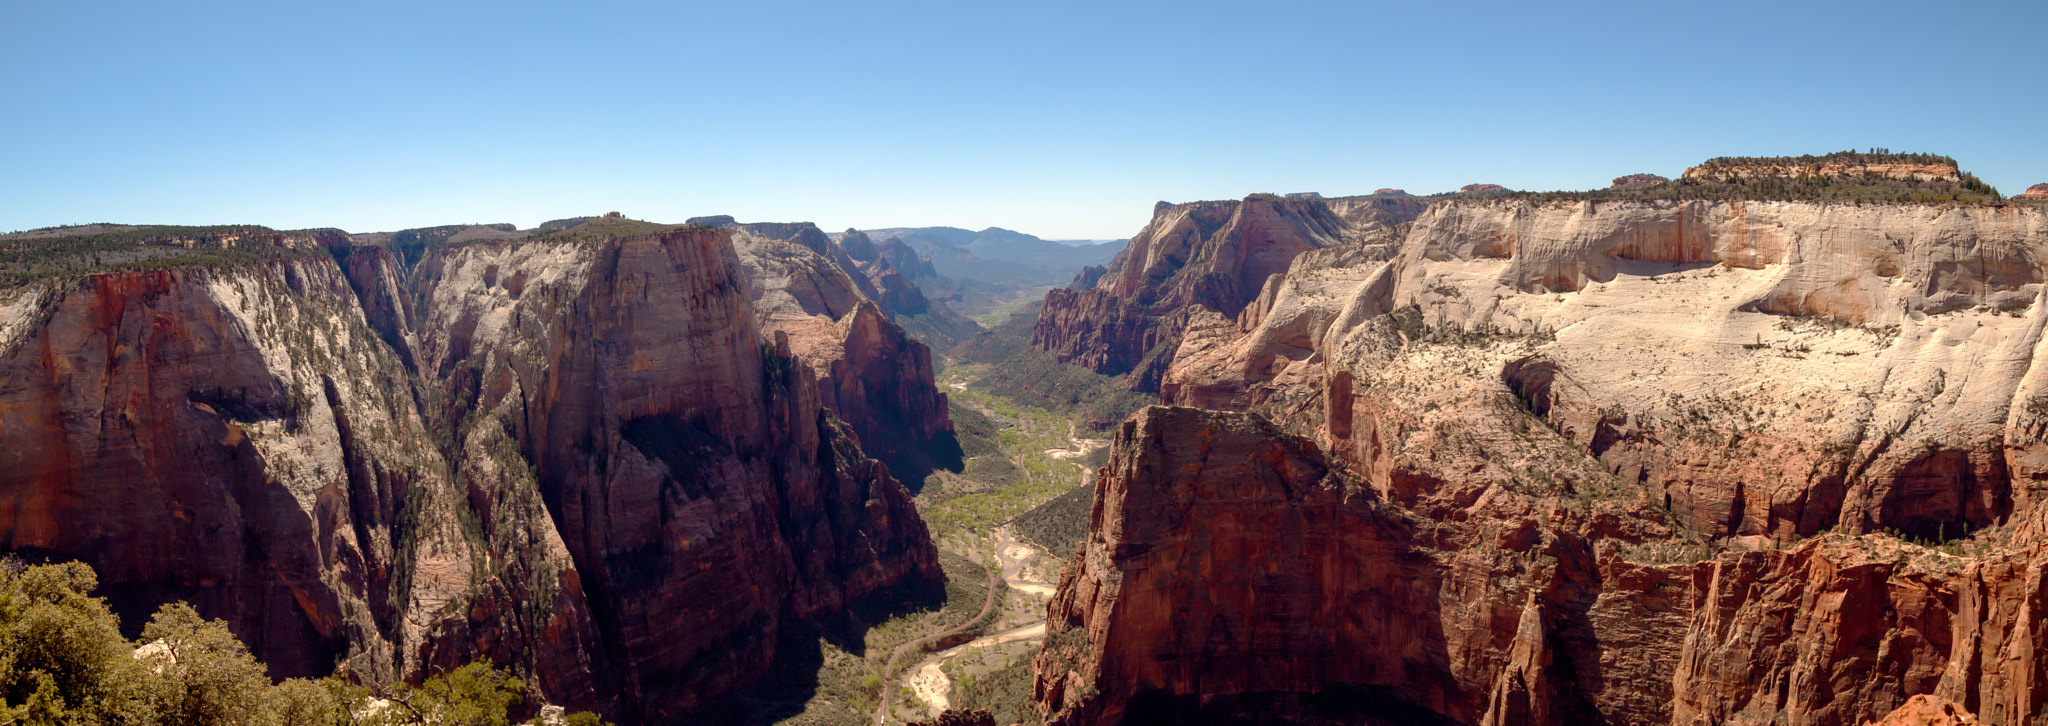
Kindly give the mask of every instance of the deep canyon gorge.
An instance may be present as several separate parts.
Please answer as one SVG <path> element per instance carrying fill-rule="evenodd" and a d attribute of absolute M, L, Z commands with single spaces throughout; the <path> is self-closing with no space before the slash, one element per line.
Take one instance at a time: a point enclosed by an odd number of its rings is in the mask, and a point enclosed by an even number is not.
<path fill-rule="evenodd" d="M 918 230 L 845 230 L 707 217 L 665 225 L 605 214 L 539 226 L 467 225 L 354 235 L 337 230 L 96 225 L 0 235 L 0 551 L 25 560 L 86 562 L 128 632 L 172 600 L 224 621 L 277 678 L 349 674 L 404 683 L 485 659 L 525 676 L 540 699 L 626 724 L 900 722 L 933 697 L 904 685 L 920 667 L 960 704 L 1035 723 L 1614 724 L 1855 726 L 1918 713 L 2019 725 L 2048 714 L 2048 444 L 2048 272 L 2048 193 L 1998 197 L 1946 158 L 1830 158 L 1712 160 L 1673 178 L 1635 173 L 1591 193 L 1524 193 L 1482 184 L 1444 195 L 1272 195 L 1154 206 L 1151 218 L 1107 264 L 1040 262 L 1017 280 L 970 277 L 1006 265 Z M 824 674 L 857 660 L 846 690 Z"/>

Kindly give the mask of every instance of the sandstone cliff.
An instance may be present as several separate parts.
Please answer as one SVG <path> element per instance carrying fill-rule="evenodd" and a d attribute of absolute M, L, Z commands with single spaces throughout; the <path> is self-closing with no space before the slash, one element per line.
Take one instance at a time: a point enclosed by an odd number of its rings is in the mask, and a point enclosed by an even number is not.
<path fill-rule="evenodd" d="M 907 483 L 918 485 L 925 474 L 944 465 L 958 469 L 958 450 L 944 394 L 937 392 L 930 350 L 889 318 L 863 283 L 868 281 L 850 262 L 840 264 L 793 239 L 763 237 L 750 225 L 736 228 L 735 241 L 747 278 L 748 290 L 765 331 L 786 335 L 793 354 L 815 374 L 825 405 L 854 427 L 866 452 L 890 464 Z"/>
<path fill-rule="evenodd" d="M 290 242 L 302 252 L 217 265 L 51 277 L 0 294 L 0 549 L 89 561 L 131 621 L 167 599 L 191 599 L 206 616 L 221 617 L 280 675 L 322 675 L 339 661 L 374 678 L 409 677 L 485 657 L 530 674 L 550 701 L 603 710 L 626 722 L 669 722 L 764 672 L 786 619 L 834 614 L 851 600 L 906 581 L 940 578 L 935 552 L 905 490 L 822 398 L 817 375 L 759 317 L 729 231 L 667 228 L 608 217 L 536 238 L 424 244 L 411 266 L 382 249 L 324 237 Z M 897 360 L 911 344 L 872 312 L 848 317 L 845 338 L 865 360 Z"/>
<path fill-rule="evenodd" d="M 398 531 L 407 505 L 454 506 L 448 482 L 409 393 L 408 374 L 397 356 L 370 329 L 342 272 L 329 257 L 319 256 L 230 266 L 119 272 L 47 280 L 13 290 L 5 327 L 17 342 L 0 356 L 0 549 L 91 563 L 128 628 L 137 628 L 165 600 L 188 599 L 208 616 L 223 618 L 278 675 L 322 675 L 344 656 L 366 654 L 361 670 L 388 673 L 405 629 L 395 615 L 407 606 L 420 552 L 448 546 L 460 536 L 432 528 Z"/>
<path fill-rule="evenodd" d="M 421 267 L 427 301 L 421 360 L 456 409 L 472 412 L 458 422 L 463 465 L 497 477 L 477 476 L 470 497 L 494 503 L 501 516 L 483 525 L 490 537 L 543 544 L 510 550 L 560 587 L 506 587 L 512 598 L 543 596 L 572 603 L 580 590 L 603 651 L 579 648 L 581 621 L 556 617 L 519 625 L 543 675 L 558 669 L 565 683 L 595 677 L 589 699 L 618 699 L 620 712 L 637 721 L 670 721 L 766 671 L 782 617 L 834 613 L 854 598 L 906 580 L 939 577 L 935 552 L 901 485 L 861 452 L 853 433 L 824 404 L 815 375 L 794 353 L 786 333 L 765 341 L 742 266 L 726 231 L 668 231 L 599 220 L 556 238 L 442 248 Z M 470 609 L 468 619 L 445 626 L 443 636 L 458 644 L 480 627 L 507 630 L 525 613 Z M 547 554 L 558 539 L 576 572 Z M 551 522 L 535 522 L 526 515 L 544 508 Z"/>
<path fill-rule="evenodd" d="M 1458 354 L 1488 369 L 1609 469 L 1644 484 L 1689 524 L 1713 535 L 1805 536 L 1841 524 L 1861 530 L 1891 527 L 1927 538 L 1996 524 L 2035 498 L 2028 485 L 2038 446 L 2027 402 L 2037 395 L 2031 364 L 2039 337 L 2040 251 L 2048 217 L 2024 208 L 1818 205 L 1744 202 L 1589 202 L 1572 205 L 1502 201 L 1445 203 L 1421 217 L 1397 253 L 1370 245 L 1320 258 L 1271 287 L 1239 322 L 1205 326 L 1177 352 L 1186 363 L 1167 375 L 1168 400 L 1219 406 L 1258 406 L 1277 394 L 1320 388 L 1291 385 L 1396 364 L 1379 379 L 1421 381 L 1432 374 L 1402 341 L 1434 335 L 1464 344 Z M 1408 327 L 1388 345 L 1371 321 Z M 1335 450 L 1358 456 L 1363 442 L 1337 436 Z M 1705 465 L 1731 455 L 1753 463 L 1742 467 Z M 1333 409 L 1332 423 L 1357 416 Z"/>
<path fill-rule="evenodd" d="M 1864 724 L 1925 693 L 1949 698 L 1988 723 L 2026 723 L 2043 715 L 2038 619 L 2030 620 L 2048 508 L 2038 507 L 2043 428 L 2039 369 L 2048 217 L 2032 207 L 1656 201 L 1543 202 L 1500 198 L 1435 204 L 1406 231 L 1300 253 L 1238 313 L 1190 312 L 1161 391 L 1168 403 L 1255 410 L 1271 418 L 1293 455 L 1259 454 L 1277 435 L 1243 423 L 1154 410 L 1129 423 L 1099 481 L 1096 532 L 1061 584 L 1051 639 L 1038 667 L 1040 707 L 1062 723 L 1116 722 L 1132 712 L 1282 709 L 1316 718 L 1392 699 L 1455 723 Z M 1351 596 L 1397 627 L 1395 636 L 1367 635 L 1321 611 Z M 1332 492 L 1359 490 L 1349 526 L 1316 530 Z M 1321 450 L 1344 486 L 1288 476 Z M 1230 481 L 1288 481 L 1284 496 L 1242 491 L 1195 497 Z M 1231 652 L 1263 666 L 1240 674 L 1189 652 Z M 1375 600 L 1368 585 L 1417 594 L 1397 605 Z M 1290 627 L 1332 634 L 1334 645 L 1281 635 Z M 1190 562 L 1199 579 L 1175 581 L 1164 562 Z M 1198 553 L 1216 547 L 1259 555 L 1205 560 Z M 1252 563 L 1304 561 L 1317 564 L 1270 571 Z M 1369 563 L 1348 559 L 1347 548 L 1380 552 Z M 1253 473 L 1208 468 L 1244 459 Z"/>
<path fill-rule="evenodd" d="M 1061 362 L 1078 364 L 1100 373 L 1119 375 L 1145 367 L 1133 379 L 1133 388 L 1156 392 L 1174 346 L 1196 307 L 1235 317 L 1274 274 L 1285 272 L 1295 257 L 1307 251 L 1346 244 L 1396 227 L 1420 212 L 1424 202 L 1411 197 L 1358 197 L 1335 199 L 1288 199 L 1256 194 L 1244 200 L 1156 205 L 1153 219 L 1127 245 L 1088 289 L 1050 291 L 1031 344 L 1055 354 Z"/>
<path fill-rule="evenodd" d="M 1962 557 L 1880 535 L 1827 535 L 1788 549 L 1728 552 L 1693 564 L 1630 561 L 1657 551 L 1662 534 L 1652 518 L 1612 508 L 1577 509 L 1503 486 L 1472 505 L 1465 517 L 1429 518 L 1397 506 L 1312 445 L 1249 414 L 1152 407 L 1127 420 L 1098 479 L 1090 538 L 1071 560 L 1047 613 L 1051 636 L 1036 662 L 1035 696 L 1052 724 L 1264 720 L 1308 723 L 1673 724 L 1861 724 L 1906 706 L 1910 695 L 1938 695 L 1984 715 L 1984 723 L 2027 723 L 2042 712 L 2042 664 L 2032 654 L 2043 627 L 2028 615 L 2040 590 L 2041 549 Z"/>
<path fill-rule="evenodd" d="M 1683 178 L 1718 177 L 1734 178 L 1764 176 L 1854 176 L 1869 175 L 1921 181 L 1961 181 L 1961 172 L 1953 161 L 1897 159 L 1838 159 L 1822 157 L 1801 160 L 1788 158 L 1715 160 L 1686 170 Z"/>

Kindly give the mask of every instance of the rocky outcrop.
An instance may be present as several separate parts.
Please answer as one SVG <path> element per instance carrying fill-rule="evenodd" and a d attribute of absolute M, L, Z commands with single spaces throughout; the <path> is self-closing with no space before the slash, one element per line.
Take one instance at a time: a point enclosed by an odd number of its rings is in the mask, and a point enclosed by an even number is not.
<path fill-rule="evenodd" d="M 411 327 L 413 298 L 405 288 L 406 272 L 389 250 L 379 245 L 335 245 L 331 250 L 342 267 L 366 322 L 409 368 L 414 362 L 413 354 L 417 341 Z"/>
<path fill-rule="evenodd" d="M 1821 157 L 1810 157 L 1806 159 L 1784 158 L 1738 159 L 1716 160 L 1686 170 L 1682 178 L 1739 178 L 1769 176 L 1795 177 L 1803 175 L 1830 177 L 1841 177 L 1871 175 L 1903 180 L 1956 182 L 1961 180 L 1960 169 L 1952 162 L 1838 160 Z"/>
<path fill-rule="evenodd" d="M 1153 220 L 1118 255 L 1090 289 L 1049 291 L 1032 343 L 1063 361 L 1113 375 L 1131 371 L 1149 357 L 1157 363 L 1155 372 L 1132 378 L 1137 390 L 1156 391 L 1172 351 L 1153 351 L 1161 341 L 1176 340 L 1196 307 L 1235 317 L 1259 292 L 1269 277 L 1285 271 L 1296 256 L 1311 250 L 1341 245 L 1403 223 L 1421 211 L 1423 203 L 1412 198 L 1365 197 L 1293 200 L 1258 194 L 1244 200 L 1156 206 Z"/>
<path fill-rule="evenodd" d="M 1878 721 L 1870 722 L 1870 726 L 1973 726 L 1979 722 L 1974 716 L 1954 703 L 1937 697 L 1919 695 L 1912 698 L 1907 703 Z"/>
<path fill-rule="evenodd" d="M 890 267 L 916 280 L 936 278 L 938 275 L 930 260 L 899 239 L 893 237 L 876 244 L 876 259 L 885 263 Z"/>
<path fill-rule="evenodd" d="M 1458 193 L 1468 195 L 1479 195 L 1502 194 L 1510 191 L 1508 188 L 1497 184 L 1481 183 L 1466 185 L 1460 188 Z"/>
<path fill-rule="evenodd" d="M 1066 288 L 1072 290 L 1085 290 L 1094 288 L 1107 273 L 1107 266 L 1086 266 Z"/>
<path fill-rule="evenodd" d="M 946 350 L 980 332 L 980 326 L 946 306 L 930 300 L 918 284 L 917 279 L 933 280 L 937 277 L 930 262 L 893 238 L 880 245 L 875 244 L 867 234 L 849 228 L 837 241 L 838 247 L 854 265 L 844 269 L 847 274 L 864 278 L 873 287 L 872 297 L 891 320 L 902 326 L 907 333 L 930 346 Z"/>
<path fill-rule="evenodd" d="M 2038 618 L 2027 616 L 2039 596 L 2039 553 L 2005 553 L 1982 558 L 1952 556 L 1890 539 L 1830 536 L 1790 551 L 1729 554 L 1696 571 L 1692 597 L 1694 613 L 1677 674 L 1672 724 L 1761 723 L 1760 714 L 1773 714 L 1784 723 L 1855 725 L 1880 720 L 1897 709 L 1913 712 L 1912 702 L 1931 696 L 1968 705 L 1988 723 L 2028 724 L 2043 714 L 2043 665 L 2032 650 L 2044 633 Z"/>
<path fill-rule="evenodd" d="M 1382 188 L 1374 191 L 1371 195 L 1378 196 L 1407 196 L 1409 193 L 1402 189 L 1392 188 Z"/>
<path fill-rule="evenodd" d="M 1616 188 L 1625 188 L 1647 186 L 1653 186 L 1671 181 L 1667 178 L 1659 175 L 1647 173 L 1639 173 L 1617 177 L 1612 180 L 1611 187 Z"/>
<path fill-rule="evenodd" d="M 2048 183 L 2033 185 L 2023 192 L 2015 196 L 2014 199 L 2027 200 L 2048 200 Z"/>
<path fill-rule="evenodd" d="M 1440 662 L 1427 662 L 1426 630 L 1405 616 L 1418 610 L 1407 583 L 1419 579 L 1414 558 L 1405 557 L 1403 523 L 1374 508 L 1372 497 L 1349 489 L 1306 441 L 1292 438 L 1248 415 L 1154 407 L 1126 421 L 1114 440 L 1111 462 L 1098 474 L 1090 537 L 1065 570 L 1047 617 L 1052 636 L 1037 663 L 1036 696 L 1055 724 L 1144 723 L 1184 720 L 1203 709 L 1195 694 L 1305 694 L 1328 682 L 1404 681 L 1404 669 L 1416 675 L 1417 698 L 1430 698 L 1426 686 L 1451 680 Z M 1424 662 L 1405 664 L 1397 657 L 1406 641 Z M 1384 643 L 1370 654 L 1350 651 L 1368 642 Z"/>
<path fill-rule="evenodd" d="M 1107 375 L 1122 375 L 1134 369 L 1147 353 L 1170 341 L 1174 326 L 1168 316 L 1153 316 L 1102 289 L 1073 290 L 1055 289 L 1049 291 L 1032 333 L 1032 345 L 1053 353 L 1063 362 L 1079 365 Z"/>
<path fill-rule="evenodd" d="M 2038 641 L 2039 549 L 1967 558 L 1883 535 L 1826 535 L 1791 548 L 1725 552 L 1697 563 L 1654 564 L 1630 561 L 1660 547 L 1654 521 L 1613 507 L 1581 511 L 1509 486 L 1489 489 L 1459 517 L 1435 518 L 1391 503 L 1316 452 L 1318 448 L 1249 414 L 1152 407 L 1127 420 L 1098 479 L 1089 539 L 1066 568 L 1048 611 L 1049 638 L 1036 663 L 1035 697 L 1051 723 L 1141 723 L 1262 717 L 1309 723 L 1480 723 L 1858 724 L 1882 717 L 1917 696 L 1940 696 L 1983 714 L 1986 723 L 2026 723 L 2043 712 Z"/>

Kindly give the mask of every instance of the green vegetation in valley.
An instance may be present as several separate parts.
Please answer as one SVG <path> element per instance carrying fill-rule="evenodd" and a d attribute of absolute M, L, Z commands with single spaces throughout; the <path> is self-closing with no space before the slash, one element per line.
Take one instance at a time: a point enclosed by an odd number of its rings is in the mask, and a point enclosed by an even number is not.
<path fill-rule="evenodd" d="M 971 364 L 996 364 L 1007 360 L 1028 347 L 1031 335 L 1043 303 L 1043 298 L 1033 300 L 1010 314 L 1001 322 L 990 325 L 974 336 L 958 344 L 947 353 L 953 362 Z"/>
<path fill-rule="evenodd" d="M 1094 432 L 1124 419 L 1138 409 L 1153 402 L 1155 397 L 1130 390 L 1125 376 L 1105 376 L 1082 367 L 1060 363 L 1053 355 L 1029 345 L 1039 308 L 1035 303 L 1012 314 L 1008 319 L 950 350 L 957 372 L 949 370 L 948 375 L 970 383 L 971 388 L 1017 405 L 1074 415 L 1083 422 L 1079 435 L 1092 436 Z"/>
<path fill-rule="evenodd" d="M 1033 705 L 1032 694 L 1035 677 L 1032 657 L 1020 657 L 1012 660 L 1001 667 L 982 674 L 960 672 L 955 676 L 952 689 L 948 696 L 951 708 L 961 710 L 986 710 L 993 714 L 998 724 L 1038 724 L 1044 722 Z"/>
<path fill-rule="evenodd" d="M 118 619 L 103 599 L 90 595 L 97 586 L 96 572 L 80 562 L 33 566 L 11 558 L 0 562 L 0 723 L 25 726 L 203 724 L 230 726 L 390 726 L 433 724 L 451 726 L 508 726 L 533 696 L 525 682 L 486 663 L 475 663 L 429 678 L 420 686 L 365 684 L 343 673 L 320 680 L 292 679 L 273 684 L 264 667 L 220 620 L 206 620 L 184 602 L 164 605 L 145 628 L 139 641 L 130 642 L 120 635 Z M 598 726 L 595 715 L 578 712 L 567 720 L 577 726 Z"/>
<path fill-rule="evenodd" d="M 1051 353 L 1027 347 L 1005 362 L 982 369 L 974 386 L 988 395 L 1022 405 L 1070 413 L 1088 422 L 1082 429 L 1093 431 L 1109 427 L 1139 409 L 1157 401 L 1154 396 L 1130 390 L 1124 376 L 1105 376 L 1081 367 L 1060 363 Z"/>
<path fill-rule="evenodd" d="M 1071 459 L 1052 455 L 1076 448 L 1071 435 L 1076 428 L 1070 415 L 1023 405 L 971 390 L 949 392 L 962 447 L 968 458 L 965 470 L 957 475 L 938 475 L 939 481 L 927 485 L 916 501 L 935 541 L 943 546 L 972 552 L 990 530 L 1071 489 L 1082 475 L 1081 467 Z M 949 379 L 961 372 L 957 369 L 948 372 Z"/>
<path fill-rule="evenodd" d="M 1015 523 L 1015 530 L 1018 535 L 1045 549 L 1049 555 L 1062 559 L 1070 558 L 1078 547 L 1087 537 L 1094 499 L 1094 486 L 1082 484 L 1018 516 Z"/>
<path fill-rule="evenodd" d="M 1045 292 L 1051 287 L 1034 287 L 1021 291 L 1020 297 L 998 304 L 987 313 L 974 316 L 971 320 L 984 327 L 991 327 L 1000 325 L 1008 321 L 1016 314 L 1042 303 Z M 1035 309 L 1030 318 L 1035 319 Z"/>

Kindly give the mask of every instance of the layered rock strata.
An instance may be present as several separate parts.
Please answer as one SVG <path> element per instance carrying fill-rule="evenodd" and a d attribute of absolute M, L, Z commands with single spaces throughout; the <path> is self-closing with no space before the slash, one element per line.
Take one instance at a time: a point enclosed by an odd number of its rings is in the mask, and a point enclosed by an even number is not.
<path fill-rule="evenodd" d="M 1226 414 L 1155 408 L 1128 422 L 1098 483 L 1096 521 L 1054 601 L 1051 638 L 1037 665 L 1040 708 L 1059 723 L 1117 723 L 1148 715 L 1213 718 L 1280 713 L 1335 722 L 1860 724 L 1882 718 L 1920 694 L 1948 698 L 1988 723 L 2021 724 L 2044 716 L 2038 599 L 2048 508 L 2037 507 L 2043 406 L 2037 405 L 2048 217 L 2032 207 L 1729 202 L 1458 200 L 1432 206 L 1406 233 L 1301 253 L 1237 314 L 1190 313 L 1161 389 L 1168 403 L 1251 410 L 1272 419 L 1272 430 Z M 1355 509 L 1344 527 L 1321 527 L 1339 499 Z M 1392 624 L 1391 635 L 1341 621 L 1346 616 Z"/>
<path fill-rule="evenodd" d="M 1347 377 L 1353 412 L 1330 408 L 1333 449 L 1369 461 L 1353 421 L 1368 419 L 1385 396 L 1358 398 L 1366 380 L 1421 382 L 1433 365 L 1410 348 L 1427 338 L 1447 341 L 1610 470 L 1642 484 L 1689 525 L 1711 535 L 1807 536 L 1840 524 L 1861 531 L 1891 527 L 1921 537 L 1953 536 L 2006 521 L 2016 508 L 2031 506 L 2037 444 L 2034 361 L 2040 336 L 2041 252 L 2048 216 L 2020 207 L 1855 206 L 1744 202 L 1607 202 L 1549 205 L 1506 201 L 1442 204 L 1420 218 L 1397 252 L 1369 246 L 1314 258 L 1274 285 L 1236 323 L 1212 322 L 1183 344 L 1165 384 L 1172 402 L 1251 407 Z M 1734 468 L 1711 463 L 1731 457 L 1750 463 Z"/>

